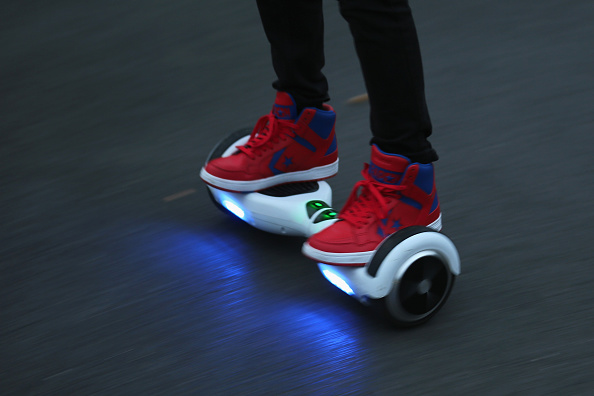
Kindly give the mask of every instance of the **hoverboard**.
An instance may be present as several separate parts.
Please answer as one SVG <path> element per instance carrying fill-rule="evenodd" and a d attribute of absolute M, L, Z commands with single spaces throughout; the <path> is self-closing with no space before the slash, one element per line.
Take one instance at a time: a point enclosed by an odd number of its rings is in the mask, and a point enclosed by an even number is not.
<path fill-rule="evenodd" d="M 427 227 L 414 226 L 402 229 L 386 238 L 375 252 L 370 261 L 363 266 L 354 267 L 318 263 L 319 270 L 328 281 L 341 290 L 364 304 L 378 307 L 391 323 L 403 327 L 415 326 L 425 322 L 435 315 L 444 305 L 460 272 L 460 258 L 452 241 L 442 233 Z M 337 221 L 337 214 L 332 208 L 332 190 L 326 181 L 312 181 L 280 185 L 256 192 L 243 193 L 224 191 L 207 184 L 209 195 L 217 207 L 236 216 L 252 226 L 267 232 L 284 235 L 308 237 Z M 219 142 L 208 156 L 207 162 L 215 158 L 228 156 L 237 151 L 236 146 L 246 144 L 252 130 L 242 129 L 231 134 Z"/>

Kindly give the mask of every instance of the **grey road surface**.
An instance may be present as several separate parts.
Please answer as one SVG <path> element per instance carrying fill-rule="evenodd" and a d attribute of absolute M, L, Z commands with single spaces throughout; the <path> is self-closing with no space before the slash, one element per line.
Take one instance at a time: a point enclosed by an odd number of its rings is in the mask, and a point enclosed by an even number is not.
<path fill-rule="evenodd" d="M 455 241 L 462 258 L 463 271 L 446 306 L 430 323 L 411 330 L 397 330 L 322 279 L 315 265 L 300 254 L 301 239 L 264 234 L 215 210 L 197 174 L 210 149 L 227 133 L 252 125 L 269 110 L 274 96 L 269 52 L 254 2 L 237 0 L 201 1 L 4 1 L 0 7 L 0 156 L 1 160 L 0 331 L 0 395 L 586 395 L 594 393 L 594 209 L 594 23 L 594 2 L 585 0 L 412 1 L 424 58 L 428 102 L 435 128 L 432 142 L 442 158 L 436 163 L 445 232 Z M 343 205 L 369 154 L 368 103 L 348 104 L 349 99 L 365 92 L 350 34 L 335 1 L 325 1 L 327 68 L 332 106 L 337 110 L 341 173 L 331 181 L 337 209 Z"/>

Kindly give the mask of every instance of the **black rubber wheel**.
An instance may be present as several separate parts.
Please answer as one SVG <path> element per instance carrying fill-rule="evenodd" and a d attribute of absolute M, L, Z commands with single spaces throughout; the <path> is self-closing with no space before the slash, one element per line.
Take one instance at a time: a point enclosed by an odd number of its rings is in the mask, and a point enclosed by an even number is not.
<path fill-rule="evenodd" d="M 455 282 L 455 276 L 446 262 L 447 258 L 431 251 L 431 246 L 428 246 L 427 254 L 420 257 L 410 264 L 398 278 L 394 279 L 390 292 L 383 298 L 369 301 L 373 306 L 382 313 L 389 322 L 398 327 L 411 327 L 421 325 L 433 317 L 445 304 L 451 292 Z M 378 256 L 377 260 L 382 260 L 387 256 L 388 252 L 410 236 L 426 232 L 437 232 L 425 227 L 411 227 L 398 232 L 390 237 L 393 241 L 388 241 L 387 248 Z"/>
<path fill-rule="evenodd" d="M 383 301 L 390 322 L 399 327 L 410 327 L 420 325 L 428 321 L 443 307 L 451 292 L 455 282 L 455 277 L 446 267 L 444 263 L 432 258 L 419 259 L 405 273 L 394 289 Z"/>

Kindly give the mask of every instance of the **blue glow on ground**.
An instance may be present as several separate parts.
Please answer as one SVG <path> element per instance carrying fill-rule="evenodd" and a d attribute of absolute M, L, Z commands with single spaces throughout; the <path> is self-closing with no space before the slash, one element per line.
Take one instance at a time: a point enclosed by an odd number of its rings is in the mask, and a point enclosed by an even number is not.
<path fill-rule="evenodd" d="M 234 203 L 228 200 L 224 199 L 221 204 L 228 210 L 235 215 L 241 219 L 244 219 L 245 213 L 241 208 Z"/>
<path fill-rule="evenodd" d="M 354 295 L 354 291 L 352 289 L 346 282 L 346 281 L 336 274 L 327 269 L 326 269 L 322 271 L 322 273 L 327 280 L 334 285 L 344 292 L 349 295 Z"/>
<path fill-rule="evenodd" d="M 182 224 L 168 223 L 144 224 L 127 241 L 120 241 L 122 248 L 142 262 L 135 267 L 144 274 L 141 282 L 135 289 L 121 288 L 132 296 L 148 288 L 161 291 L 149 300 L 164 303 L 163 310 L 146 309 L 148 317 L 156 318 L 149 328 L 167 333 L 188 348 L 187 371 L 211 366 L 208 376 L 199 377 L 201 387 L 218 390 L 220 394 L 260 394 L 263 382 L 280 393 L 320 394 L 371 394 L 373 389 L 373 356 L 360 344 L 366 333 L 359 316 L 347 310 L 335 309 L 319 298 L 324 292 L 304 293 L 301 287 L 293 289 L 291 266 L 279 266 L 275 263 L 261 261 L 260 248 L 268 243 L 270 237 L 264 234 L 245 238 L 249 232 L 235 232 L 229 227 L 214 222 L 208 227 L 186 227 Z M 309 290 L 323 281 L 303 273 L 301 279 Z M 260 369 L 252 369 L 256 376 L 250 379 L 245 368 L 254 364 L 256 358 Z M 241 382 L 223 381 L 227 378 L 240 378 Z M 296 245 L 287 238 L 287 247 Z M 289 257 L 282 263 L 291 263 L 294 259 Z M 312 270 L 311 275 L 317 278 L 319 272 Z M 118 279 L 124 285 L 131 280 Z"/>

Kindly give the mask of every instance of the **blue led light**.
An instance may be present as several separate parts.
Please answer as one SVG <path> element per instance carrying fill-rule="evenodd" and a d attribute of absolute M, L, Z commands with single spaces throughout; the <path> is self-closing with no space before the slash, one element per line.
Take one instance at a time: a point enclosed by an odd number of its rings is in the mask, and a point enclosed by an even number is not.
<path fill-rule="evenodd" d="M 350 286 L 338 275 L 334 273 L 327 269 L 326 269 L 322 271 L 322 273 L 327 280 L 341 290 L 349 295 L 354 295 L 354 292 Z"/>
<path fill-rule="evenodd" d="M 234 203 L 228 200 L 225 199 L 220 203 L 228 210 L 235 215 L 241 219 L 244 219 L 245 213 L 241 208 Z"/>

